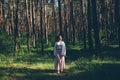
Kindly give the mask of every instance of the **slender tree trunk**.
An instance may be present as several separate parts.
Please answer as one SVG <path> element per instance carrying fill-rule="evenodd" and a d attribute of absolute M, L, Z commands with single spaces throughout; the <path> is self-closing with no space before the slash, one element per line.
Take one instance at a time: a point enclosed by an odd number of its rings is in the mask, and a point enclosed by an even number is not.
<path fill-rule="evenodd" d="M 104 35 L 102 36 L 104 36 L 105 46 L 107 46 L 107 39 L 106 35 L 107 31 L 106 28 L 107 30 L 106 25 L 106 16 L 107 10 L 106 9 L 105 0 L 100 0 L 101 8 L 100 13 L 101 11 L 101 29 L 103 30 L 101 30 Z"/>
<path fill-rule="evenodd" d="M 66 18 L 67 16 L 67 21 L 68 33 L 68 43 L 69 43 L 73 42 L 71 41 L 72 37 L 72 33 L 70 23 L 70 0 L 68 0 L 67 9 L 67 13 Z"/>
<path fill-rule="evenodd" d="M 61 2 L 60 1 L 62 0 L 58 0 L 59 13 L 59 24 L 60 34 L 63 35 L 62 27 L 62 23 L 61 10 Z"/>
<path fill-rule="evenodd" d="M 32 32 L 33 30 L 32 34 L 32 38 L 33 40 L 32 39 L 33 45 L 33 47 L 36 47 L 36 36 L 35 29 L 34 16 L 35 11 L 34 6 L 35 8 L 34 4 L 35 5 L 33 0 L 31 0 L 31 20 Z"/>
<path fill-rule="evenodd" d="M 118 39 L 119 49 L 120 47 L 120 21 L 119 23 L 120 19 L 120 13 L 119 9 L 120 11 L 119 7 L 120 7 L 119 5 L 120 1 L 119 0 L 115 0 L 115 23 L 118 28 Z"/>
<path fill-rule="evenodd" d="M 109 28 L 108 25 L 109 27 L 109 4 L 107 0 L 106 5 L 106 9 L 105 13 L 106 11 L 105 16 L 105 21 L 106 27 L 105 25 L 106 31 L 106 44 L 109 45 L 109 30 L 108 32 Z"/>
<path fill-rule="evenodd" d="M 72 44 L 75 45 L 75 28 L 74 24 L 73 11 L 73 0 L 71 0 L 70 3 L 70 25 L 72 29 L 72 36 L 71 34 L 72 38 Z"/>
<path fill-rule="evenodd" d="M 69 0 L 69 25 L 68 23 L 69 29 L 69 41 L 71 45 L 72 43 L 73 32 L 72 25 L 72 20 L 73 22 L 72 17 L 72 12 L 71 8 L 72 10 L 71 1 Z"/>
<path fill-rule="evenodd" d="M 2 3 L 0 1 L 0 23 L 1 23 L 3 19 L 2 16 Z"/>
<path fill-rule="evenodd" d="M 67 13 L 68 11 L 66 6 L 67 2 L 68 1 L 64 0 L 64 29 L 65 35 L 64 33 L 65 41 L 68 42 L 68 37 L 67 24 Z"/>
<path fill-rule="evenodd" d="M 26 24 L 27 36 L 27 46 L 29 52 L 30 50 L 30 30 L 29 19 L 30 21 L 29 17 L 28 4 L 28 0 L 26 0 L 26 19 L 27 17 L 26 21 L 27 23 Z"/>
<path fill-rule="evenodd" d="M 80 10 L 81 9 L 82 21 L 83 32 L 83 36 L 84 46 L 85 51 L 87 47 L 86 42 L 86 29 L 84 23 L 85 25 L 85 16 L 83 12 L 83 7 L 85 7 L 83 3 L 85 2 L 82 0 L 80 0 L 80 8 L 81 6 Z"/>
<path fill-rule="evenodd" d="M 43 39 L 43 33 L 42 20 L 42 0 L 40 0 L 40 29 L 41 41 L 41 50 L 42 54 L 44 50 Z"/>
<path fill-rule="evenodd" d="M 91 19 L 91 1 L 90 0 L 86 0 L 89 2 L 87 2 L 88 4 L 88 8 L 87 6 L 88 12 L 87 10 L 88 14 L 87 12 L 88 18 L 88 44 L 90 52 L 93 52 L 93 43 L 92 36 L 92 32 Z"/>
<path fill-rule="evenodd" d="M 5 11 L 3 7 L 2 9 L 2 13 L 3 17 L 2 15 L 3 19 L 5 18 L 4 14 L 5 16 Z M 4 0 L 1 1 L 3 6 L 4 6 L 5 2 Z"/>
<path fill-rule="evenodd" d="M 48 46 L 48 10 L 47 7 L 48 9 L 47 2 L 48 4 L 47 0 L 44 0 L 44 21 L 45 33 L 45 41 Z"/>
<path fill-rule="evenodd" d="M 16 17 L 14 21 L 15 25 L 14 28 L 14 51 L 16 52 L 17 51 L 19 47 L 18 48 L 19 44 L 19 38 L 18 25 L 18 8 L 19 0 L 17 0 L 16 6 L 17 4 L 16 9 L 16 15 L 15 13 Z"/>
<path fill-rule="evenodd" d="M 10 7 L 10 13 L 9 13 L 11 16 L 9 20 L 9 29 L 8 34 L 11 35 L 12 35 L 12 30 L 13 32 L 12 26 L 11 22 L 12 24 L 12 11 L 13 7 L 11 7 Z M 11 3 L 11 0 L 8 2 Z M 11 6 L 11 4 L 9 5 Z M 12 37 L 11 38 L 12 40 Z"/>
<path fill-rule="evenodd" d="M 55 5 L 55 0 L 51 0 L 52 6 L 52 13 L 53 21 L 54 25 L 53 23 L 54 33 L 56 37 L 57 35 L 56 36 L 57 31 L 57 25 L 55 12 L 54 3 Z"/>
<path fill-rule="evenodd" d="M 6 26 L 5 22 L 6 24 L 5 15 L 5 10 L 3 6 L 5 5 L 5 0 L 1 0 L 2 5 L 1 3 L 2 9 L 2 19 L 4 23 L 2 23 L 2 29 L 5 30 L 5 24 Z"/>
<path fill-rule="evenodd" d="M 91 0 L 92 2 L 92 8 L 93 20 L 93 25 L 94 33 L 95 43 L 95 47 L 98 51 L 100 47 L 100 45 L 99 32 L 98 22 L 97 17 L 97 15 L 96 4 L 96 0 Z"/>

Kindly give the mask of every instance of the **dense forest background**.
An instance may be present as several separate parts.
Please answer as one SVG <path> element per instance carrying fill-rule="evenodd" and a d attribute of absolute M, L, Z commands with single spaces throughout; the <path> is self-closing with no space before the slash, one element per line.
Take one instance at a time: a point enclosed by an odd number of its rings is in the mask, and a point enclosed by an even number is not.
<path fill-rule="evenodd" d="M 119 74 L 120 72 L 120 0 L 0 0 L 0 80 L 75 80 L 73 79 L 80 80 L 120 80 Z M 66 60 L 66 67 L 63 73 L 57 74 L 54 70 L 54 60 L 53 49 L 56 37 L 56 36 L 60 34 L 63 36 L 63 39 L 66 44 L 67 51 Z"/>
<path fill-rule="evenodd" d="M 0 41 L 0 51 L 4 51 L 6 47 L 7 50 L 11 48 L 11 50 L 16 52 L 21 46 L 26 45 L 27 46 L 27 50 L 30 51 L 31 47 L 40 48 L 41 48 L 42 53 L 45 47 L 53 46 L 54 44 L 55 38 L 58 34 L 62 34 L 65 42 L 70 45 L 82 45 L 84 49 L 88 49 L 91 51 L 95 50 L 93 49 L 98 49 L 98 51 L 101 47 L 106 46 L 114 45 L 119 48 L 120 44 L 120 21 L 119 23 L 120 17 L 120 8 L 119 10 L 120 5 L 120 1 L 118 0 L 69 0 L 18 0 L 1 0 L 0 3 L 0 36 L 1 34 Z"/>

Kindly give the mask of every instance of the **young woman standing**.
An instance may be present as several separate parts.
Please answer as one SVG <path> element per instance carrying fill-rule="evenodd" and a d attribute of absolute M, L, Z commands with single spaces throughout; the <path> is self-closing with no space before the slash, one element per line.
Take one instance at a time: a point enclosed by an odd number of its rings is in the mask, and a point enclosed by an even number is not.
<path fill-rule="evenodd" d="M 65 67 L 65 61 L 66 51 L 66 47 L 65 43 L 62 39 L 62 36 L 60 35 L 58 36 L 57 37 L 54 47 L 55 63 L 55 70 L 57 70 L 57 73 L 60 73 L 60 70 L 62 72 Z"/>

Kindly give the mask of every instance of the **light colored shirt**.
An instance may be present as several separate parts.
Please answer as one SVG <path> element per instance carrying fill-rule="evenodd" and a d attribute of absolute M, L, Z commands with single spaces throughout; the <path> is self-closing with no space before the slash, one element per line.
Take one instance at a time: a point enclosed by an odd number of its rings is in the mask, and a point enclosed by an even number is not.
<path fill-rule="evenodd" d="M 60 55 L 64 55 L 65 57 L 66 53 L 66 47 L 64 41 L 58 41 L 60 42 L 55 42 L 54 49 L 54 55 L 55 55 L 59 53 Z"/>

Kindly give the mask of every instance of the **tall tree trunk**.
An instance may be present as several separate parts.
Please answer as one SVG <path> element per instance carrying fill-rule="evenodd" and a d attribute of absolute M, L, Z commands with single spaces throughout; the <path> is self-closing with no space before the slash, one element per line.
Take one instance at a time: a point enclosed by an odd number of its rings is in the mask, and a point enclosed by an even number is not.
<path fill-rule="evenodd" d="M 27 20 L 26 18 L 26 24 L 27 36 L 27 46 L 29 52 L 30 50 L 30 30 L 29 19 L 30 21 L 29 17 L 28 4 L 28 0 L 26 0 L 26 16 Z"/>
<path fill-rule="evenodd" d="M 0 23 L 1 23 L 3 18 L 2 17 L 2 2 L 0 2 Z"/>
<path fill-rule="evenodd" d="M 3 7 L 2 10 L 2 14 L 4 16 L 2 16 L 4 20 L 5 16 L 5 11 Z M 2 5 L 4 6 L 5 5 L 5 1 L 3 0 L 2 1 Z"/>
<path fill-rule="evenodd" d="M 67 0 L 67 11 L 66 15 L 67 21 L 67 25 L 68 29 L 67 27 L 68 32 L 67 30 L 68 34 L 67 32 L 68 36 L 67 34 L 68 39 L 68 43 L 69 43 L 73 42 L 71 41 L 72 33 L 70 25 L 70 0 Z"/>
<path fill-rule="evenodd" d="M 43 33 L 42 20 L 42 0 L 40 0 L 40 29 L 41 41 L 41 50 L 42 54 L 44 50 L 43 39 Z"/>
<path fill-rule="evenodd" d="M 64 1 L 64 30 L 65 34 L 64 32 L 65 41 L 68 42 L 68 37 L 67 24 L 67 12 L 68 14 L 67 3 L 69 3 L 65 0 Z"/>
<path fill-rule="evenodd" d="M 88 8 L 87 6 L 88 12 L 87 10 L 88 14 L 87 12 L 88 18 L 88 43 L 89 49 L 92 53 L 93 49 L 93 43 L 92 36 L 92 32 L 91 19 L 91 0 L 87 0 L 88 2 L 87 1 L 88 5 Z"/>
<path fill-rule="evenodd" d="M 16 52 L 18 50 L 19 46 L 19 37 L 18 24 L 18 10 L 19 0 L 17 0 L 16 5 L 16 14 L 15 12 L 16 17 L 14 21 L 15 24 L 14 29 L 14 51 Z"/>
<path fill-rule="evenodd" d="M 71 34 L 72 38 L 72 44 L 75 45 L 75 28 L 74 24 L 73 11 L 73 0 L 71 0 L 70 3 L 70 25 L 72 29 L 72 36 Z"/>
<path fill-rule="evenodd" d="M 57 35 L 56 36 L 57 31 L 57 25 L 55 12 L 54 3 L 55 5 L 55 0 L 51 0 L 52 6 L 52 11 L 53 23 L 54 33 L 56 37 Z"/>
<path fill-rule="evenodd" d="M 35 5 L 33 0 L 31 0 L 30 9 L 31 7 L 30 11 L 31 9 L 30 13 L 31 11 L 31 22 L 32 34 L 32 39 L 33 47 L 36 47 L 36 37 L 35 34 L 36 36 L 35 31 L 35 27 L 34 23 L 35 25 L 34 20 L 34 15 L 35 11 L 34 6 L 35 8 L 34 4 Z"/>
<path fill-rule="evenodd" d="M 98 22 L 97 17 L 97 15 L 96 4 L 96 0 L 92 0 L 92 8 L 93 20 L 93 25 L 94 33 L 95 43 L 95 47 L 98 51 L 100 47 L 100 45 L 99 32 Z"/>
<path fill-rule="evenodd" d="M 2 19 L 4 23 L 3 22 L 2 27 L 5 31 L 5 22 L 6 24 L 5 17 L 5 10 L 3 6 L 5 5 L 5 0 L 1 0 L 2 4 L 2 18 L 4 19 Z"/>
<path fill-rule="evenodd" d="M 120 21 L 119 23 L 120 19 L 120 7 L 119 9 L 120 5 L 119 7 L 120 1 L 119 0 L 115 0 L 115 23 L 118 28 L 118 39 L 119 49 L 120 47 Z"/>
<path fill-rule="evenodd" d="M 84 23 L 85 25 L 85 16 L 83 12 L 83 10 L 85 6 L 84 7 L 85 1 L 81 0 L 80 0 L 80 4 L 81 14 L 82 20 L 82 24 L 81 24 L 83 28 L 83 35 L 84 47 L 85 51 L 87 47 L 86 42 L 86 29 Z"/>
<path fill-rule="evenodd" d="M 14 14 L 15 16 L 14 10 L 15 6 L 10 7 L 11 9 L 11 31 L 13 35 L 14 31 L 14 24 L 15 26 L 14 21 L 14 17 L 15 19 Z M 10 5 L 15 5 L 15 3 L 14 1 L 13 4 Z M 9 1 L 12 2 L 12 1 L 13 0 Z"/>
<path fill-rule="evenodd" d="M 45 33 L 45 41 L 48 46 L 48 9 L 47 2 L 48 4 L 47 0 L 44 0 L 44 21 Z"/>
<path fill-rule="evenodd" d="M 61 2 L 60 1 L 62 0 L 58 0 L 59 13 L 59 24 L 60 34 L 62 35 L 63 34 L 62 27 L 62 23 L 61 10 Z"/>
<path fill-rule="evenodd" d="M 107 37 L 106 36 L 107 32 L 106 28 L 107 30 L 106 26 L 107 28 L 106 21 L 106 16 L 107 12 L 105 2 L 105 0 L 99 0 L 101 5 L 101 11 L 100 9 L 101 15 L 101 30 L 104 35 L 102 36 L 104 36 L 105 46 L 107 46 Z M 102 39 L 103 39 L 103 38 L 102 37 Z"/>

